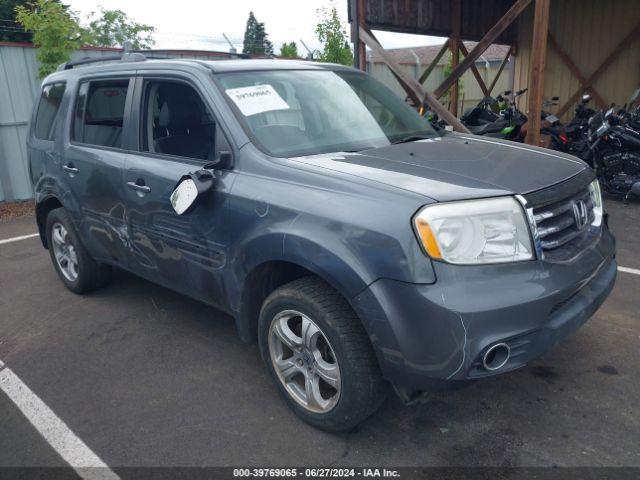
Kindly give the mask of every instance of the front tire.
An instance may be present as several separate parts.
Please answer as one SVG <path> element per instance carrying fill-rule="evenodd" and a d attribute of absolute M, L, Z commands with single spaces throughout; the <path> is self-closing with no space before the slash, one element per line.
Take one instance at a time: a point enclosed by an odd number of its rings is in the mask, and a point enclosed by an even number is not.
<path fill-rule="evenodd" d="M 62 208 L 56 208 L 49 213 L 46 220 L 46 236 L 52 263 L 61 280 L 69 290 L 79 294 L 86 293 L 106 285 L 111 280 L 111 267 L 99 263 L 95 261 L 81 243 L 74 227 L 66 211 Z"/>
<path fill-rule="evenodd" d="M 284 398 L 297 415 L 306 422 L 320 429 L 333 432 L 350 430 L 375 412 L 386 398 L 387 386 L 381 375 L 370 341 L 360 321 L 344 298 L 330 286 L 317 277 L 304 277 L 276 289 L 264 302 L 259 319 L 259 340 L 261 353 L 269 371 Z"/>

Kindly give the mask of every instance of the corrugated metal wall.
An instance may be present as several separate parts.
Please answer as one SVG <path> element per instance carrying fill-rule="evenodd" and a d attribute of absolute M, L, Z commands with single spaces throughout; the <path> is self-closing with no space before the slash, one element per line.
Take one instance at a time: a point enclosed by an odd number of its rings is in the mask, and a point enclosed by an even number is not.
<path fill-rule="evenodd" d="M 28 173 L 28 164 L 25 144 L 32 107 L 39 95 L 40 83 L 36 58 L 36 49 L 28 46 L 14 45 L 0 45 L 0 201 L 32 198 L 32 188 Z M 220 58 L 220 55 L 213 52 L 167 51 L 167 56 L 174 58 L 197 58 L 203 60 Z M 112 49 L 85 49 L 72 53 L 72 60 L 90 57 L 113 56 L 119 52 Z"/>
<path fill-rule="evenodd" d="M 462 84 L 463 88 L 459 98 L 460 104 L 459 112 L 463 112 L 467 109 L 475 105 L 483 98 L 483 94 L 472 72 L 469 70 L 462 75 Z M 382 63 L 374 63 L 368 62 L 367 71 L 404 99 L 407 94 L 397 81 L 387 66 Z M 501 63 L 493 61 L 489 63 L 489 69 L 487 70 L 485 62 L 478 61 L 476 67 L 488 86 L 495 76 Z M 444 79 L 445 64 L 437 66 L 424 84 L 427 90 L 433 92 Z M 514 62 L 510 60 L 492 92 L 494 96 L 503 91 L 511 89 L 510 69 Z M 408 74 L 418 79 L 426 66 L 422 66 L 407 64 L 401 64 L 401 68 Z M 461 101 L 464 95 L 464 105 Z"/>
<path fill-rule="evenodd" d="M 28 173 L 28 165 L 25 145 L 29 121 L 34 103 L 39 96 L 40 82 L 38 75 L 38 64 L 35 57 L 36 49 L 28 46 L 0 45 L 0 201 L 32 198 L 32 188 Z M 95 50 L 73 52 L 72 59 L 114 55 L 114 50 Z"/>
<path fill-rule="evenodd" d="M 25 144 L 29 119 L 34 101 L 38 92 L 37 67 L 34 49 L 19 47 L 0 47 L 0 200 L 24 199 L 32 197 L 32 189 L 28 174 Z"/>
<path fill-rule="evenodd" d="M 608 55 L 640 20 L 640 2 L 636 0 L 619 0 L 604 2 L 600 0 L 552 0 L 549 29 L 562 47 L 586 77 L 596 70 Z M 640 86 L 640 38 L 636 37 L 635 41 L 627 47 L 602 75 L 594 86 L 607 102 L 622 105 L 628 101 L 634 90 Z M 545 78 L 545 99 L 559 95 L 561 106 L 579 87 L 579 83 L 555 52 L 549 48 L 547 59 Z M 531 5 L 523 14 L 519 23 L 519 37 L 515 73 L 515 89 L 527 87 L 529 82 L 529 69 L 533 20 L 533 9 Z M 574 117 L 572 107 L 562 120 L 566 121 Z M 528 100 L 523 96 L 521 107 L 522 109 Z"/>

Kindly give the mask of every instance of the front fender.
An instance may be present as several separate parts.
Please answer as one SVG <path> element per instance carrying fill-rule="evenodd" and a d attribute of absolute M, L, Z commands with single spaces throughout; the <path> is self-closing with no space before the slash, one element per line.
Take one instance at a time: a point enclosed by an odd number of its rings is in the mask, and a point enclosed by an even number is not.
<path fill-rule="evenodd" d="M 348 299 L 352 298 L 364 289 L 372 282 L 371 277 L 356 260 L 348 255 L 341 256 L 339 252 L 332 251 L 328 245 L 324 245 L 303 237 L 282 232 L 267 232 L 253 237 L 239 248 L 233 256 L 235 260 L 231 266 L 232 280 L 229 285 L 229 296 L 231 310 L 239 312 L 241 308 L 242 291 L 249 275 L 260 266 L 270 262 L 285 262 L 297 265 L 313 273 L 324 280 L 337 290 Z"/>

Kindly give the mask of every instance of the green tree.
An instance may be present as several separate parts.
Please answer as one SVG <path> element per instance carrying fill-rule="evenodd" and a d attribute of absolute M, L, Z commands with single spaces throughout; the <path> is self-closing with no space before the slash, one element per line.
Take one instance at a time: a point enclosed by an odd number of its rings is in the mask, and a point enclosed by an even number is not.
<path fill-rule="evenodd" d="M 37 0 L 26 5 L 17 5 L 16 10 L 16 19 L 25 29 L 33 34 L 33 42 L 38 49 L 36 56 L 39 63 L 39 74 L 41 79 L 55 70 L 59 64 L 66 62 L 70 59 L 70 54 L 83 44 L 84 32 L 79 24 L 76 14 L 55 0 Z"/>
<path fill-rule="evenodd" d="M 264 23 L 258 22 L 253 12 L 250 11 L 246 26 L 243 45 L 243 53 L 247 54 L 271 56 L 273 55 L 273 45 L 268 38 L 268 34 L 266 32 Z"/>
<path fill-rule="evenodd" d="M 280 57 L 287 58 L 298 58 L 298 52 L 296 43 L 292 41 L 293 42 L 287 43 L 283 43 L 280 50 Z"/>
<path fill-rule="evenodd" d="M 332 5 L 330 9 L 324 8 L 317 10 L 320 20 L 315 29 L 316 35 L 322 46 L 322 50 L 318 53 L 317 57 L 318 61 L 336 63 L 346 65 L 353 65 L 353 54 L 351 49 L 347 40 L 347 33 L 339 18 L 335 5 Z"/>
<path fill-rule="evenodd" d="M 125 42 L 130 42 L 133 49 L 146 49 L 150 48 L 156 43 L 151 36 L 156 29 L 152 26 L 131 21 L 123 11 L 119 10 L 105 10 L 101 8 L 100 13 L 96 15 L 95 11 L 87 17 L 89 21 L 88 27 L 85 29 L 86 35 L 85 39 L 86 43 L 94 46 L 105 47 L 114 47 L 123 46 Z"/>
<path fill-rule="evenodd" d="M 23 27 L 17 22 L 15 8 L 20 5 L 24 6 L 27 4 L 27 0 L 0 0 L 0 41 L 11 42 L 32 42 L 32 33 L 24 31 Z"/>

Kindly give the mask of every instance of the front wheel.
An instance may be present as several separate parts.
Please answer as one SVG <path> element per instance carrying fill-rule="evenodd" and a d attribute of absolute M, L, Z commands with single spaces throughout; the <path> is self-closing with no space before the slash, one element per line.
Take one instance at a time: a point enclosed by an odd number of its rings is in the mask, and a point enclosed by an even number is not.
<path fill-rule="evenodd" d="M 279 288 L 266 299 L 261 311 L 259 321 L 259 339 L 262 356 L 275 382 L 289 405 L 298 416 L 315 427 L 328 431 L 347 431 L 363 421 L 379 407 L 386 397 L 387 386 L 381 375 L 369 338 L 356 315 L 341 295 L 327 284 L 315 277 L 304 277 Z"/>

